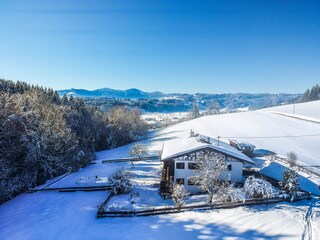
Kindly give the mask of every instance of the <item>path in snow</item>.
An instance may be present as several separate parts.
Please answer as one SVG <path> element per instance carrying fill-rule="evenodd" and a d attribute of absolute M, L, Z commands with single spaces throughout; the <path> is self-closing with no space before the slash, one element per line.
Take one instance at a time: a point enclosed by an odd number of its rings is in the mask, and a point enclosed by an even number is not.
<path fill-rule="evenodd" d="M 314 201 L 310 201 L 310 205 L 306 212 L 304 219 L 305 222 L 303 231 L 302 236 L 302 240 L 312 240 L 312 217 L 313 213 L 312 210 L 314 206 Z"/>

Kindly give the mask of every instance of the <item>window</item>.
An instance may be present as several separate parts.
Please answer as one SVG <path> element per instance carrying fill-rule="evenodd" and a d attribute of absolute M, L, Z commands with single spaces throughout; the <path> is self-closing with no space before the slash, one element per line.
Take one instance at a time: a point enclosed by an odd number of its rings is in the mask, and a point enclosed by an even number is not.
<path fill-rule="evenodd" d="M 185 167 L 185 163 L 183 162 L 177 162 L 176 165 L 176 169 L 184 169 Z"/>
<path fill-rule="evenodd" d="M 227 165 L 227 170 L 230 171 L 232 170 L 232 165 L 230 164 Z"/>
<path fill-rule="evenodd" d="M 198 167 L 197 163 L 188 163 L 188 169 L 198 169 Z"/>
<path fill-rule="evenodd" d="M 184 185 L 184 178 L 177 178 L 176 181 L 177 184 L 181 184 Z"/>

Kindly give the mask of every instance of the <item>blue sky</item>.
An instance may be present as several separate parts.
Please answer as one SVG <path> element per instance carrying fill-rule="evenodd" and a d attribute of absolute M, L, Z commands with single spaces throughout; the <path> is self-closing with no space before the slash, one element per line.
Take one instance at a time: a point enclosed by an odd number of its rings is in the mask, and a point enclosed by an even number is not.
<path fill-rule="evenodd" d="M 105 87 L 118 89 L 139 88 L 145 91 L 182 92 L 190 93 L 203 92 L 211 93 L 244 92 L 298 93 L 320 82 L 320 1 L 268 0 L 207 1 L 171 0 L 154 1 L 146 0 L 95 0 L 80 0 L 30 1 L 0 0 L 0 78 L 19 80 L 50 87 L 55 89 L 78 88 L 95 89 Z"/>

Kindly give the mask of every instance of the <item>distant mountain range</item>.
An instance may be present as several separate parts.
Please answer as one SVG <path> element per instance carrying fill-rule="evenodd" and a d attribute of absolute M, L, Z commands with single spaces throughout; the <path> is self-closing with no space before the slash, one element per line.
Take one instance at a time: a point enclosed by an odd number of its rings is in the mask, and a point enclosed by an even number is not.
<path fill-rule="evenodd" d="M 86 103 L 92 105 L 99 106 L 103 109 L 108 109 L 113 106 L 120 105 L 126 105 L 132 107 L 138 107 L 147 112 L 178 112 L 189 111 L 192 107 L 195 96 L 196 96 L 200 110 L 206 110 L 211 109 L 212 105 L 216 105 L 218 109 L 229 109 L 229 110 L 242 108 L 257 109 L 298 102 L 302 99 L 302 94 L 287 94 L 283 93 L 277 94 L 263 93 L 259 94 L 239 93 L 213 94 L 198 93 L 194 94 L 190 94 L 174 93 L 166 94 L 158 91 L 154 92 L 145 92 L 134 88 L 126 90 L 116 90 L 108 88 L 104 88 L 90 91 L 85 89 L 74 89 L 58 90 L 59 95 L 65 95 L 85 98 Z"/>
<path fill-rule="evenodd" d="M 79 97 L 86 97 L 97 98 L 101 97 L 110 98 L 121 98 L 119 99 L 128 98 L 132 99 L 147 98 L 159 98 L 164 96 L 167 95 L 161 92 L 145 92 L 135 88 L 124 90 L 117 90 L 109 88 L 103 88 L 95 90 L 89 91 L 91 90 L 81 89 L 76 89 L 70 88 L 72 89 L 60 90 L 57 92 L 61 95 L 71 95 Z"/>

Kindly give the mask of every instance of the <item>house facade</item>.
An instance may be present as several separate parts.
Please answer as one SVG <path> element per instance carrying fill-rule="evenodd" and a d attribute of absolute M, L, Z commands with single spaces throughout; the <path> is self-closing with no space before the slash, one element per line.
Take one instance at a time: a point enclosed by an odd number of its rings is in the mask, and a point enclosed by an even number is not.
<path fill-rule="evenodd" d="M 218 159 L 224 161 L 227 165 L 227 170 L 221 174 L 221 179 L 233 183 L 242 182 L 243 176 L 242 174 L 243 170 L 243 166 L 245 163 L 254 164 L 252 160 L 236 149 L 225 143 L 220 141 L 218 142 L 212 139 L 198 135 L 198 136 L 191 137 L 184 139 L 177 139 L 166 143 L 163 148 L 161 159 L 163 162 L 161 185 L 161 191 L 163 194 L 170 192 L 170 184 L 175 183 L 183 184 L 186 189 L 191 193 L 195 193 L 200 191 L 199 187 L 197 187 L 191 177 L 197 176 L 197 161 L 202 155 L 207 154 L 214 161 Z"/>

